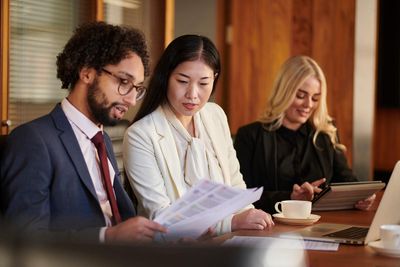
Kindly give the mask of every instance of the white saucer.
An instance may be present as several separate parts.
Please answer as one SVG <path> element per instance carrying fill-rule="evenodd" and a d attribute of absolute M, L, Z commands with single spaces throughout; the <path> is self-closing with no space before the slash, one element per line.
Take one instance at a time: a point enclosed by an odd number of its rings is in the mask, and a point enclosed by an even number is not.
<path fill-rule="evenodd" d="M 291 225 L 310 225 L 316 222 L 320 219 L 321 216 L 319 215 L 311 214 L 309 218 L 304 219 L 286 218 L 280 213 L 275 213 L 277 214 L 273 214 L 273 216 L 277 222 L 278 222 Z"/>
<path fill-rule="evenodd" d="M 400 249 L 390 249 L 384 248 L 382 242 L 380 241 L 373 241 L 375 242 L 371 242 L 367 245 L 369 246 L 375 251 L 379 254 L 386 256 L 400 258 Z"/>

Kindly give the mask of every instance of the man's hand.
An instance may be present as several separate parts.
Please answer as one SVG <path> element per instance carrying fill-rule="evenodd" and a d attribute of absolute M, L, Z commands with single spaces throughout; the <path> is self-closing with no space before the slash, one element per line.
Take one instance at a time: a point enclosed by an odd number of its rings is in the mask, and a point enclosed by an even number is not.
<path fill-rule="evenodd" d="M 105 234 L 105 242 L 120 241 L 151 241 L 156 233 L 159 232 L 166 233 L 167 229 L 161 225 L 153 221 L 151 221 L 145 218 L 140 216 L 136 216 L 125 221 L 112 227 L 107 228 Z"/>
<path fill-rule="evenodd" d="M 215 231 L 214 227 L 209 227 L 201 236 L 196 239 L 185 237 L 179 239 L 176 243 L 185 244 L 192 244 L 202 242 L 207 242 L 211 241 L 214 236 L 215 238 Z"/>

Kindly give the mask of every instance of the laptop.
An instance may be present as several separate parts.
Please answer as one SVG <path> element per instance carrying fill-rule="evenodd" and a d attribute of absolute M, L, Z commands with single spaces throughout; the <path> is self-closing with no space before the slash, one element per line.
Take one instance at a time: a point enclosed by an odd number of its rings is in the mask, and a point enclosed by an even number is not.
<path fill-rule="evenodd" d="M 387 185 L 383 196 L 373 219 L 372 223 L 369 228 L 364 226 L 340 224 L 322 223 L 311 226 L 295 231 L 281 235 L 282 236 L 290 236 L 292 233 L 300 235 L 306 240 L 312 240 L 334 242 L 357 245 L 362 245 L 367 244 L 370 242 L 378 240 L 380 237 L 379 226 L 385 224 L 400 224 L 400 214 L 398 206 L 400 202 L 400 161 L 398 161 L 395 166 L 390 179 Z"/>

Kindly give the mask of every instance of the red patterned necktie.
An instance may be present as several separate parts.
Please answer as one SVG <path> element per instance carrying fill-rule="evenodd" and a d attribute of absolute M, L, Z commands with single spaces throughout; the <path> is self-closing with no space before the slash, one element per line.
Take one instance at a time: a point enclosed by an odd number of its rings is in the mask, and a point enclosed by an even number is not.
<path fill-rule="evenodd" d="M 118 208 L 115 195 L 113 189 L 111 182 L 107 156 L 105 144 L 103 135 L 100 130 L 91 140 L 94 144 L 97 149 L 98 154 L 100 162 L 100 167 L 105 187 L 107 194 L 108 199 L 111 205 L 112 214 L 113 214 L 112 220 L 114 225 L 120 223 L 122 220 Z"/>

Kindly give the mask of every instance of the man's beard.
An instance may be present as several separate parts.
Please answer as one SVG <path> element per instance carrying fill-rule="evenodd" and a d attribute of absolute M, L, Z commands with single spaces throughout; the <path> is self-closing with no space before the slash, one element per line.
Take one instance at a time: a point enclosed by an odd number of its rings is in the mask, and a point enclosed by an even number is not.
<path fill-rule="evenodd" d="M 111 110 L 118 103 L 113 103 L 109 105 L 105 95 L 100 89 L 98 85 L 98 79 L 96 78 L 90 86 L 89 85 L 87 99 L 91 114 L 97 122 L 105 126 L 115 126 L 119 120 L 110 116 Z"/>

